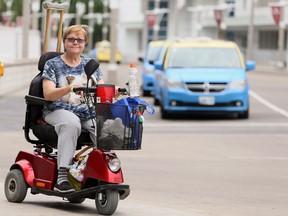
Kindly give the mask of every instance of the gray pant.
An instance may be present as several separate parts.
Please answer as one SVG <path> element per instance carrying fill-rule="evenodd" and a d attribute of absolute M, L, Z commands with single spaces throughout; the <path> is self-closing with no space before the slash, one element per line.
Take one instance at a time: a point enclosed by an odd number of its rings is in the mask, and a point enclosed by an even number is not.
<path fill-rule="evenodd" d="M 81 133 L 81 127 L 87 129 L 90 133 L 90 137 L 95 145 L 97 141 L 94 132 L 95 132 L 95 128 L 92 128 L 94 120 L 82 121 L 76 115 L 69 111 L 65 110 L 56 110 L 50 113 L 45 117 L 45 121 L 55 127 L 55 130 L 58 136 L 57 151 L 58 155 L 57 159 L 58 167 L 66 167 L 70 164 L 75 153 L 76 148 L 77 144 L 77 140 Z"/>

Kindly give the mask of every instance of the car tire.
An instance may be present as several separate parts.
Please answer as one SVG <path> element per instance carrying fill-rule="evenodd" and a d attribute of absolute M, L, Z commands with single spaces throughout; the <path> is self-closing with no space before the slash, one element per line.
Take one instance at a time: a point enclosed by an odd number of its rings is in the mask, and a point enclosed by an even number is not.
<path fill-rule="evenodd" d="M 150 96 L 151 95 L 150 92 L 151 91 L 143 90 L 142 91 L 142 95 L 145 96 Z"/>
<path fill-rule="evenodd" d="M 243 112 L 239 113 L 238 114 L 238 118 L 241 119 L 248 119 L 249 117 L 249 108 Z"/>
<path fill-rule="evenodd" d="M 170 117 L 170 115 L 169 115 L 167 110 L 165 110 L 162 104 L 160 104 L 161 118 L 164 119 L 169 119 Z"/>
<path fill-rule="evenodd" d="M 154 105 L 156 106 L 160 105 L 160 103 L 159 99 L 158 99 L 154 97 Z"/>

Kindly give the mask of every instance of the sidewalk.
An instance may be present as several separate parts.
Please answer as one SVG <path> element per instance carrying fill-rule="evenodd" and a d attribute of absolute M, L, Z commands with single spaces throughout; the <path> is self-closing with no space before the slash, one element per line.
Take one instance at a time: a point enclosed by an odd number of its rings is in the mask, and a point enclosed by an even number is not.
<path fill-rule="evenodd" d="M 256 61 L 256 67 L 254 71 L 251 72 L 254 73 L 261 73 L 269 75 L 286 76 L 288 76 L 288 68 L 284 67 L 279 67 L 275 64 L 269 63 L 257 63 Z"/>
<path fill-rule="evenodd" d="M 35 60 L 28 60 L 24 62 L 20 61 L 12 64 L 8 64 L 4 66 L 4 76 L 0 78 L 0 97 L 4 96 L 11 93 L 15 92 L 24 88 L 27 87 L 33 78 L 38 72 L 38 62 Z"/>

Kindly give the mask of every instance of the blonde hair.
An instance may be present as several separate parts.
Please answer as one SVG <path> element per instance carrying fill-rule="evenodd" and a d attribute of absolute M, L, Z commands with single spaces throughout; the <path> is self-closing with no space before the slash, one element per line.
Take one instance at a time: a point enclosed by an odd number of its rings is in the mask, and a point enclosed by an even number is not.
<path fill-rule="evenodd" d="M 85 41 L 86 43 L 88 40 L 88 26 L 86 25 L 71 25 L 73 26 L 69 26 L 65 31 L 63 35 L 63 44 L 67 36 L 68 35 L 75 32 L 79 32 L 83 33 Z"/>

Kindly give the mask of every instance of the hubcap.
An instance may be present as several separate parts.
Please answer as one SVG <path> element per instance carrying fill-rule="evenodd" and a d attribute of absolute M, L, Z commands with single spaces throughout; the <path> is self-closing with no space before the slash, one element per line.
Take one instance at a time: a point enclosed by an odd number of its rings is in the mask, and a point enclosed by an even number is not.
<path fill-rule="evenodd" d="M 11 194 L 15 193 L 16 189 L 16 183 L 15 179 L 11 179 L 9 182 L 8 186 L 9 185 L 8 189 L 9 187 L 9 191 Z"/>

